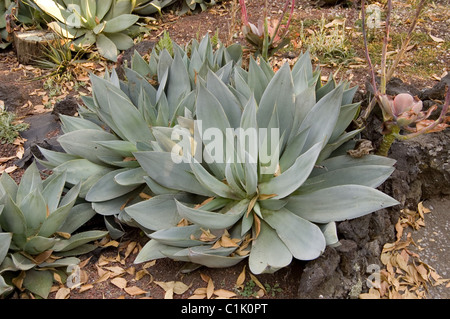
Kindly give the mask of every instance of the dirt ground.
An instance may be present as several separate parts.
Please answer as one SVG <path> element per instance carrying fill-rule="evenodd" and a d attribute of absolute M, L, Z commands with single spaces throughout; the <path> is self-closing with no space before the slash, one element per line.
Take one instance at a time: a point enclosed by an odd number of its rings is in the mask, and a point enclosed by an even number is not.
<path fill-rule="evenodd" d="M 226 269 L 213 269 L 201 268 L 189 273 L 182 273 L 184 263 L 163 259 L 150 263 L 135 265 L 133 261 L 140 249 L 148 239 L 135 229 L 127 228 L 127 234 L 118 241 L 107 240 L 100 243 L 97 250 L 80 258 L 82 267 L 79 273 L 79 285 L 69 290 L 66 285 L 56 284 L 49 298 L 91 299 L 168 298 L 182 299 L 191 298 L 214 298 L 218 297 L 290 299 L 297 298 L 300 275 L 305 262 L 293 261 L 290 266 L 271 275 L 251 276 L 245 261 Z M 0 53 L 0 99 L 9 111 L 14 111 L 20 121 L 50 111 L 56 102 L 70 96 L 78 99 L 80 94 L 90 94 L 87 73 L 82 73 L 75 79 L 59 86 L 55 84 L 49 86 L 45 79 L 29 81 L 47 72 L 31 66 L 20 65 L 17 61 L 14 50 L 10 48 Z M 426 36 L 416 39 L 395 76 L 421 90 L 432 87 L 448 70 L 450 63 L 449 36 L 450 18 L 447 0 L 433 1 L 418 26 L 416 32 Z M 319 20 L 324 17 L 328 23 L 336 19 L 344 19 L 347 27 L 349 44 L 354 50 L 353 60 L 347 65 L 335 65 L 321 61 L 316 56 L 314 63 L 322 68 L 324 75 L 334 72 L 338 80 L 348 79 L 352 85 L 359 85 L 359 96 L 365 96 L 365 84 L 368 79 L 368 70 L 363 59 L 362 37 L 357 26 L 359 11 L 357 5 L 339 5 L 321 6 L 315 1 L 301 0 L 297 2 L 290 34 L 293 40 L 287 49 L 280 51 L 274 59 L 274 64 L 293 61 L 306 48 L 299 43 L 300 22 Z M 234 0 L 228 0 L 197 14 L 189 14 L 179 17 L 171 10 L 165 10 L 151 31 L 144 37 L 143 41 L 157 41 L 163 30 L 167 30 L 173 40 L 179 44 L 184 44 L 209 32 L 212 37 L 216 31 L 223 43 L 245 42 L 240 31 L 240 11 L 236 11 L 233 19 Z M 24 170 L 15 164 L 21 156 L 24 140 L 12 144 L 0 144 L 0 169 L 8 171 L 18 182 Z M 395 1 L 393 33 L 402 34 L 409 26 L 412 9 L 410 0 Z M 433 48 L 436 55 L 431 63 L 425 60 L 427 72 L 416 72 L 422 61 L 417 60 L 420 52 L 426 48 Z M 264 0 L 247 1 L 250 21 L 255 22 L 262 9 Z M 115 65 L 102 62 L 89 64 L 90 70 L 99 73 Z M 276 16 L 285 1 L 269 1 L 271 15 Z M 93 221 L 97 228 L 102 226 L 102 219 Z M 16 293 L 12 298 L 27 297 Z"/>

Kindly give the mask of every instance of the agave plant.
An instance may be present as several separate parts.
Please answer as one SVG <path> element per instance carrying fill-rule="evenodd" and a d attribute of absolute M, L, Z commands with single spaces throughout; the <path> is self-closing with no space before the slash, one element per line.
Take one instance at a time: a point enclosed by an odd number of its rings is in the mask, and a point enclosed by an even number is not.
<path fill-rule="evenodd" d="M 7 19 L 9 19 L 9 15 L 11 14 L 11 9 L 15 6 L 15 2 L 10 0 L 0 0 L 0 49 L 5 49 L 11 42 L 11 41 L 8 30 L 8 23 Z"/>
<path fill-rule="evenodd" d="M 65 38 L 72 39 L 74 48 L 80 47 L 83 48 L 89 47 L 95 44 L 100 55 L 111 61 L 117 61 L 118 50 L 125 50 L 129 48 L 134 44 L 132 39 L 128 34 L 138 20 L 139 16 L 132 14 L 133 6 L 132 1 L 126 0 L 90 0 L 86 1 L 76 0 L 34 0 L 35 3 L 47 14 L 56 20 L 47 25 L 54 31 Z"/>
<path fill-rule="evenodd" d="M 54 174 L 42 182 L 37 166 L 33 163 L 25 172 L 18 186 L 8 174 L 2 174 L 0 181 L 0 232 L 0 263 L 0 295 L 11 291 L 12 284 L 36 294 L 43 298 L 47 297 L 53 282 L 53 273 L 58 271 L 58 268 L 79 264 L 79 259 L 74 256 L 93 250 L 96 246 L 88 243 L 105 236 L 108 232 L 92 230 L 71 235 L 95 215 L 89 204 L 77 202 L 80 184 L 67 191 L 65 190 L 66 174 Z"/>
<path fill-rule="evenodd" d="M 150 179 L 167 192 L 124 208 L 129 216 L 149 231 L 150 240 L 136 258 L 135 263 L 166 257 L 188 262 L 193 266 L 228 267 L 248 258 L 250 269 L 254 274 L 271 273 L 290 264 L 292 259 L 309 260 L 319 257 L 326 246 L 337 243 L 336 222 L 361 216 L 385 207 L 396 205 L 397 201 L 376 189 L 393 171 L 394 160 L 371 155 L 356 160 L 345 153 L 355 145 L 353 139 L 361 130 L 345 131 L 359 110 L 359 103 L 351 103 L 356 88 L 349 88 L 348 83 L 337 84 L 332 77 L 323 87 L 319 81 L 320 71 L 312 71 L 309 54 L 304 54 L 292 69 L 286 64 L 276 74 L 263 59 L 260 66 L 251 59 L 248 72 L 236 67 L 231 84 L 226 84 L 215 74 L 209 70 L 205 82 L 198 85 L 194 117 L 179 118 L 178 125 L 169 129 L 152 128 L 155 138 L 161 150 L 138 151 L 133 154 Z M 245 143 L 247 135 L 254 138 Z M 220 136 L 225 137 L 219 144 Z"/>
<path fill-rule="evenodd" d="M 161 13 L 161 10 L 166 7 L 178 1 L 176 0 L 136 0 L 135 6 L 133 10 L 134 13 L 145 16 L 148 15 L 153 14 L 157 12 Z"/>
<path fill-rule="evenodd" d="M 84 97 L 85 106 L 80 108 L 78 117 L 61 116 L 63 134 L 58 140 L 66 153 L 62 153 L 40 149 L 46 160 L 40 162 L 57 173 L 67 172 L 67 182 L 73 185 L 81 183 L 80 197 L 92 203 L 93 209 L 98 213 L 105 216 L 105 220 L 113 238 L 123 235 L 115 221 L 115 216 L 121 222 L 134 225 L 124 210 L 124 206 L 142 200 L 142 196 L 153 195 L 146 185 L 152 182 L 133 156 L 133 152 L 147 150 L 160 150 L 151 130 L 153 126 L 170 127 L 175 125 L 178 116 L 194 112 L 195 100 L 195 78 L 208 65 L 206 61 L 211 53 L 211 64 L 220 68 L 215 73 L 222 77 L 229 76 L 234 60 L 228 60 L 228 55 L 221 55 L 224 59 L 219 61 L 217 52 L 213 53 L 209 37 L 205 37 L 201 42 L 200 46 L 205 49 L 205 55 L 195 54 L 193 58 L 189 59 L 186 52 L 176 45 L 174 58 L 165 49 L 157 56 L 153 56 L 149 65 L 137 52 L 131 62 L 132 69 L 126 67 L 125 72 L 128 81 L 120 81 L 114 71 L 103 78 L 92 76 L 93 97 Z M 156 89 L 140 74 L 152 76 L 153 68 L 158 82 Z"/>

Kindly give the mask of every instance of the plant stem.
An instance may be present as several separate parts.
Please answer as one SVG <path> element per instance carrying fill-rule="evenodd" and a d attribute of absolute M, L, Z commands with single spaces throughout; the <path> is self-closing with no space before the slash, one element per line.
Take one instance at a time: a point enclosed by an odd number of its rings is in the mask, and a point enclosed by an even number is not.
<path fill-rule="evenodd" d="M 392 9 L 392 0 L 388 0 L 387 7 L 387 12 L 385 24 L 385 33 L 383 41 L 382 53 L 381 62 L 381 69 L 380 90 L 380 94 L 382 95 L 386 94 L 386 86 L 387 82 L 386 71 L 386 66 L 387 52 L 389 40 L 390 28 L 390 17 Z"/>
<path fill-rule="evenodd" d="M 400 133 L 400 129 L 396 124 L 392 129 L 391 133 L 384 135 L 383 138 L 382 142 L 377 151 L 377 155 L 383 156 L 387 156 L 392 144 L 393 144 L 396 139 L 396 136 Z"/>

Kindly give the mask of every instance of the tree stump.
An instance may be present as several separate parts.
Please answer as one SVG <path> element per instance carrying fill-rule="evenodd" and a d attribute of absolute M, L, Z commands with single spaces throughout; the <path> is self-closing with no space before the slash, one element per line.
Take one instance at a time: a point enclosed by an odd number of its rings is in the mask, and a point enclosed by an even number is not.
<path fill-rule="evenodd" d="M 42 30 L 30 30 L 32 31 L 18 32 L 14 32 L 14 44 L 17 56 L 19 63 L 24 64 L 36 64 L 38 59 L 41 59 L 45 57 L 43 49 L 58 37 L 54 33 Z"/>

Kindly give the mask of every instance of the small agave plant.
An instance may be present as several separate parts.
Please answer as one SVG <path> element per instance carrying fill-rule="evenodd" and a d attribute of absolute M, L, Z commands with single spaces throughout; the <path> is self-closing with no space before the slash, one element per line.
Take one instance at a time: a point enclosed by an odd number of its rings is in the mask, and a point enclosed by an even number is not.
<path fill-rule="evenodd" d="M 158 148 L 132 153 L 154 184 L 149 186 L 156 196 L 125 208 L 127 214 L 145 229 L 150 239 L 136 258 L 135 263 L 166 257 L 187 262 L 193 266 L 228 267 L 248 258 L 250 269 L 254 274 L 271 273 L 290 264 L 292 259 L 309 260 L 319 257 L 327 246 L 338 242 L 335 222 L 362 216 L 382 208 L 398 204 L 396 200 L 375 189 L 393 173 L 393 159 L 371 155 L 356 160 L 345 153 L 355 145 L 353 139 L 361 130 L 347 132 L 346 128 L 358 112 L 359 103 L 351 103 L 356 89 L 345 83 L 337 84 L 332 77 L 323 87 L 319 80 L 320 72 L 312 70 L 309 54 L 303 54 L 292 69 L 286 63 L 276 74 L 263 59 L 259 66 L 252 58 L 248 72 L 236 66 L 230 83 L 225 83 L 214 73 L 209 71 L 204 82 L 200 83 L 196 91 L 195 114 L 179 118 L 177 125 L 172 128 L 152 128 Z M 247 135 L 254 138 L 246 142 Z"/>
<path fill-rule="evenodd" d="M 42 182 L 37 166 L 33 163 L 25 172 L 18 186 L 8 174 L 3 173 L 0 179 L 0 295 L 6 294 L 12 291 L 14 285 L 20 289 L 25 289 L 43 298 L 47 297 L 53 282 L 53 274 L 57 273 L 61 275 L 65 274 L 64 267 L 77 265 L 80 261 L 75 256 L 92 251 L 96 246 L 88 243 L 106 236 L 108 232 L 93 230 L 72 234 L 95 215 L 89 204 L 83 203 L 77 203 L 80 184 L 69 190 L 65 190 L 66 174 L 54 174 Z"/>
<path fill-rule="evenodd" d="M 210 37 L 206 37 L 199 43 L 195 43 L 190 47 L 193 54 L 190 60 L 185 50 L 175 44 L 174 58 L 165 50 L 151 58 L 149 64 L 136 52 L 131 62 L 131 68 L 125 68 L 126 81 L 120 81 L 114 71 L 103 78 L 92 76 L 93 97 L 83 97 L 85 106 L 80 107 L 78 117 L 61 116 L 63 134 L 58 140 L 65 152 L 63 153 L 40 149 L 46 160 L 40 162 L 57 173 L 67 172 L 67 183 L 74 185 L 81 183 L 80 197 L 91 203 L 94 210 L 104 216 L 112 237 L 120 237 L 123 233 L 115 221 L 116 217 L 120 222 L 135 225 L 124 209 L 126 205 L 132 204 L 152 194 L 146 183 L 153 183 L 132 154 L 137 151 L 156 150 L 160 149 L 151 127 L 170 127 L 175 125 L 179 116 L 194 112 L 196 80 L 200 81 L 202 76 L 211 66 L 219 77 L 228 80 L 233 66 L 236 62 L 225 48 L 213 51 Z M 156 88 L 149 83 L 149 79 L 155 79 Z M 235 54 L 237 50 L 234 46 L 230 50 Z M 240 61 L 240 55 L 235 59 Z"/>
<path fill-rule="evenodd" d="M 134 44 L 132 39 L 129 34 L 135 32 L 134 28 L 139 28 L 135 25 L 140 16 L 132 14 L 133 6 L 133 1 L 125 0 L 90 0 L 86 1 L 74 0 L 69 1 L 65 0 L 34 0 L 41 10 L 53 18 L 55 21 L 49 23 L 48 27 L 63 37 L 72 40 L 73 48 L 86 48 L 95 44 L 100 55 L 111 61 L 117 61 L 118 50 L 125 50 L 129 48 Z"/>

